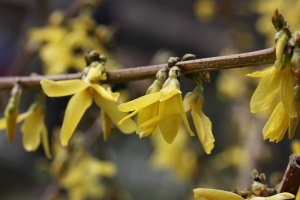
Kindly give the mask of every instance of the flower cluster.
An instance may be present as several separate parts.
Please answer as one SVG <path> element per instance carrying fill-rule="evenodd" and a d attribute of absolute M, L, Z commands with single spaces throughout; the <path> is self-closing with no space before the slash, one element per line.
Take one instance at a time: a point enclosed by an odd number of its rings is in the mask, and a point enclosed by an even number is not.
<path fill-rule="evenodd" d="M 157 73 L 157 79 L 149 88 L 145 96 L 139 98 L 129 102 L 119 105 L 118 108 L 123 112 L 127 112 L 134 111 L 118 123 L 121 125 L 123 121 L 136 114 L 138 114 L 136 133 L 141 137 L 146 137 L 152 133 L 153 135 L 158 132 L 160 132 L 167 143 L 172 143 L 178 132 L 180 123 L 183 122 L 188 132 L 192 137 L 194 134 L 190 128 L 186 113 L 187 111 L 191 111 L 192 116 L 199 139 L 204 148 L 205 152 L 209 155 L 214 146 L 214 138 L 211 131 L 212 127 L 210 120 L 206 117 L 202 111 L 203 103 L 203 99 L 202 95 L 203 89 L 200 83 L 193 92 L 186 95 L 183 102 L 180 89 L 180 84 L 177 78 L 180 74 L 180 68 L 173 66 L 169 72 L 169 78 L 164 82 L 166 77 L 164 68 Z M 197 74 L 197 80 L 192 80 L 199 84 L 198 78 L 200 79 L 199 74 Z"/>
<path fill-rule="evenodd" d="M 283 137 L 283 136 L 289 126 L 289 138 L 293 138 L 298 121 L 300 113 L 299 101 L 298 97 L 299 93 L 299 73 L 300 65 L 299 60 L 300 56 L 299 52 L 300 36 L 300 32 L 295 32 L 293 38 L 291 32 L 287 26 L 282 15 L 276 10 L 272 19 L 274 26 L 278 32 L 275 37 L 276 51 L 276 61 L 274 66 L 266 68 L 265 70 L 246 75 L 252 77 L 262 77 L 260 82 L 250 101 L 250 110 L 254 113 L 262 111 L 268 108 L 276 97 L 279 92 L 280 96 L 280 101 L 277 105 L 263 130 L 264 139 L 268 139 L 272 142 L 274 141 L 279 142 Z M 294 87 L 295 83 L 297 87 Z"/>

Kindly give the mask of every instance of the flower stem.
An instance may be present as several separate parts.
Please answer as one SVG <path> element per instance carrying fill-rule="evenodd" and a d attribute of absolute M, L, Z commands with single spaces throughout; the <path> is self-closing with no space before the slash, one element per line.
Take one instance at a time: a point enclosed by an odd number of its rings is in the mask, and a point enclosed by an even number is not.
<path fill-rule="evenodd" d="M 265 64 L 271 64 L 275 62 L 275 47 L 266 49 L 252 52 L 215 57 L 191 60 L 179 62 L 175 65 L 180 66 L 182 74 L 190 74 L 198 72 L 209 71 L 215 71 L 225 69 L 238 68 L 262 65 Z M 114 83 L 127 82 L 145 79 L 150 78 L 154 78 L 159 69 L 167 68 L 169 64 L 161 64 L 157 65 L 145 66 L 139 67 L 108 71 L 107 74 L 107 80 L 102 83 Z M 41 89 L 40 80 L 44 79 L 55 80 L 53 81 L 63 80 L 80 79 L 83 73 L 75 73 L 73 74 L 69 74 L 49 76 L 31 76 L 9 77 L 4 77 L 0 78 L 0 90 L 11 89 L 16 82 L 22 84 L 24 88 L 29 89 Z"/>

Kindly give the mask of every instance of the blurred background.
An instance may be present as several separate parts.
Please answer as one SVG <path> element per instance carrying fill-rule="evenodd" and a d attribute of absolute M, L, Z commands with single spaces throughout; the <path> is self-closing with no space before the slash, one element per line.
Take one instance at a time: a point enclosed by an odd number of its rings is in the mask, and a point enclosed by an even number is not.
<path fill-rule="evenodd" d="M 124 135 L 114 128 L 108 141 L 104 141 L 101 134 L 101 121 L 98 107 L 94 105 L 87 110 L 78 127 L 78 139 L 74 141 L 75 146 L 91 158 L 107 162 L 115 166 L 116 170 L 113 176 L 97 173 L 95 191 L 82 196 L 83 185 L 74 190 L 77 179 L 61 182 L 55 167 L 66 160 L 69 155 L 67 150 L 61 150 L 55 136 L 62 123 L 64 110 L 70 97 L 60 98 L 47 98 L 46 104 L 47 110 L 45 119 L 53 152 L 54 159 L 45 158 L 42 146 L 35 152 L 26 152 L 22 145 L 22 133 L 18 130 L 13 146 L 8 144 L 4 129 L 0 135 L 0 199 L 8 200 L 23 199 L 80 199 L 135 200 L 194 199 L 192 189 L 200 187 L 231 190 L 237 186 L 241 189 L 247 189 L 251 183 L 251 170 L 256 169 L 265 173 L 270 187 L 275 187 L 282 177 L 288 163 L 289 155 L 299 150 L 299 128 L 293 140 L 288 140 L 287 136 L 279 143 L 272 143 L 263 140 L 261 131 L 275 106 L 262 113 L 252 115 L 249 110 L 249 102 L 259 80 L 244 76 L 248 73 L 262 69 L 266 66 L 210 72 L 211 83 L 203 83 L 205 104 L 202 111 L 211 119 L 215 140 L 215 147 L 210 155 L 205 154 L 198 137 L 189 137 L 184 129 L 179 132 L 173 144 L 167 144 L 157 135 L 140 139 L 137 134 Z M 187 53 L 195 54 L 197 58 L 202 58 L 261 50 L 273 46 L 275 31 L 270 20 L 277 7 L 294 31 L 300 28 L 298 1 L 292 0 L 285 1 L 273 0 L 264 1 L 254 0 L 188 0 L 184 1 L 162 0 L 109 0 L 105 1 L 53 0 L 0 0 L 0 70 L 1 76 L 29 75 L 34 72 L 40 74 L 49 74 L 70 73 L 82 70 L 85 66 L 82 54 L 87 49 L 95 49 L 108 56 L 107 70 L 142 66 L 165 63 L 171 55 L 181 57 Z M 144 95 L 153 80 L 144 80 L 113 85 L 112 89 L 121 93 L 125 102 Z M 25 112 L 34 99 L 35 91 L 23 91 L 20 112 Z M 195 84 L 183 77 L 180 79 L 183 96 L 194 89 Z M 0 108 L 4 110 L 11 91 L 1 91 Z M 58 10 L 65 15 L 52 13 Z M 86 188 L 92 182 L 85 182 Z M 71 164 L 67 171 L 72 171 Z M 63 156 L 58 152 L 66 152 Z M 94 169 L 87 167 L 87 171 Z"/>

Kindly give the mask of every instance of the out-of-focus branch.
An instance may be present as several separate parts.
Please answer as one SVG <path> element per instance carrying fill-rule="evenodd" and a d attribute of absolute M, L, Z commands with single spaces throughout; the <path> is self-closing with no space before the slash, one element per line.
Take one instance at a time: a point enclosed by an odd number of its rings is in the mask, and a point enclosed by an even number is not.
<path fill-rule="evenodd" d="M 180 67 L 182 71 L 182 74 L 189 74 L 204 71 L 215 71 L 225 69 L 238 68 L 262 65 L 265 64 L 271 64 L 275 62 L 275 48 L 273 47 L 268 49 L 240 54 L 199 59 L 192 60 L 179 62 L 176 65 Z M 139 67 L 108 71 L 107 74 L 107 80 L 102 83 L 114 83 L 127 82 L 145 79 L 149 78 L 153 78 L 156 74 L 158 70 L 169 67 L 167 64 L 158 64 L 160 65 L 155 65 Z M 50 76 L 34 76 L 6 77 L 0 78 L 0 90 L 11 89 L 15 83 L 20 83 L 24 88 L 29 89 L 40 89 L 40 80 L 44 79 L 55 80 L 53 81 L 63 80 L 80 79 L 83 73 L 77 73 L 73 74 L 69 74 Z"/>
<path fill-rule="evenodd" d="M 278 192 L 288 192 L 294 194 L 296 197 L 300 184 L 300 155 L 292 154 L 289 159 L 289 163 L 287 167 L 286 171 L 279 187 Z"/>

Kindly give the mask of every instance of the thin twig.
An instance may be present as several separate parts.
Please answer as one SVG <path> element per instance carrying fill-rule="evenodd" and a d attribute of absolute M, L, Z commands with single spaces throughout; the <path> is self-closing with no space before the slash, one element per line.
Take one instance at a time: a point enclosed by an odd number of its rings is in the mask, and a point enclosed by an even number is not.
<path fill-rule="evenodd" d="M 300 184 L 300 155 L 292 154 L 289 159 L 289 163 L 287 167 L 286 171 L 279 187 L 278 192 L 288 192 L 294 194 L 296 197 Z"/>
<path fill-rule="evenodd" d="M 191 60 L 187 61 L 179 62 L 177 64 L 181 69 L 183 74 L 189 74 L 204 71 L 213 71 L 225 69 L 238 68 L 262 65 L 265 64 L 271 64 L 275 62 L 275 47 L 266 49 L 247 53 L 224 56 Z M 160 65 L 155 65 L 139 67 L 108 71 L 107 74 L 107 79 L 104 83 L 114 83 L 127 82 L 145 79 L 149 78 L 153 78 L 156 74 L 158 70 L 169 67 L 167 64 L 158 64 Z M 47 79 L 56 81 L 63 80 L 80 79 L 83 73 L 76 73 L 74 74 L 69 74 L 49 76 L 34 76 L 6 77 L 0 78 L 0 89 L 3 90 L 12 88 L 16 82 L 22 84 L 24 88 L 29 89 L 41 89 L 40 82 L 43 79 Z"/>

